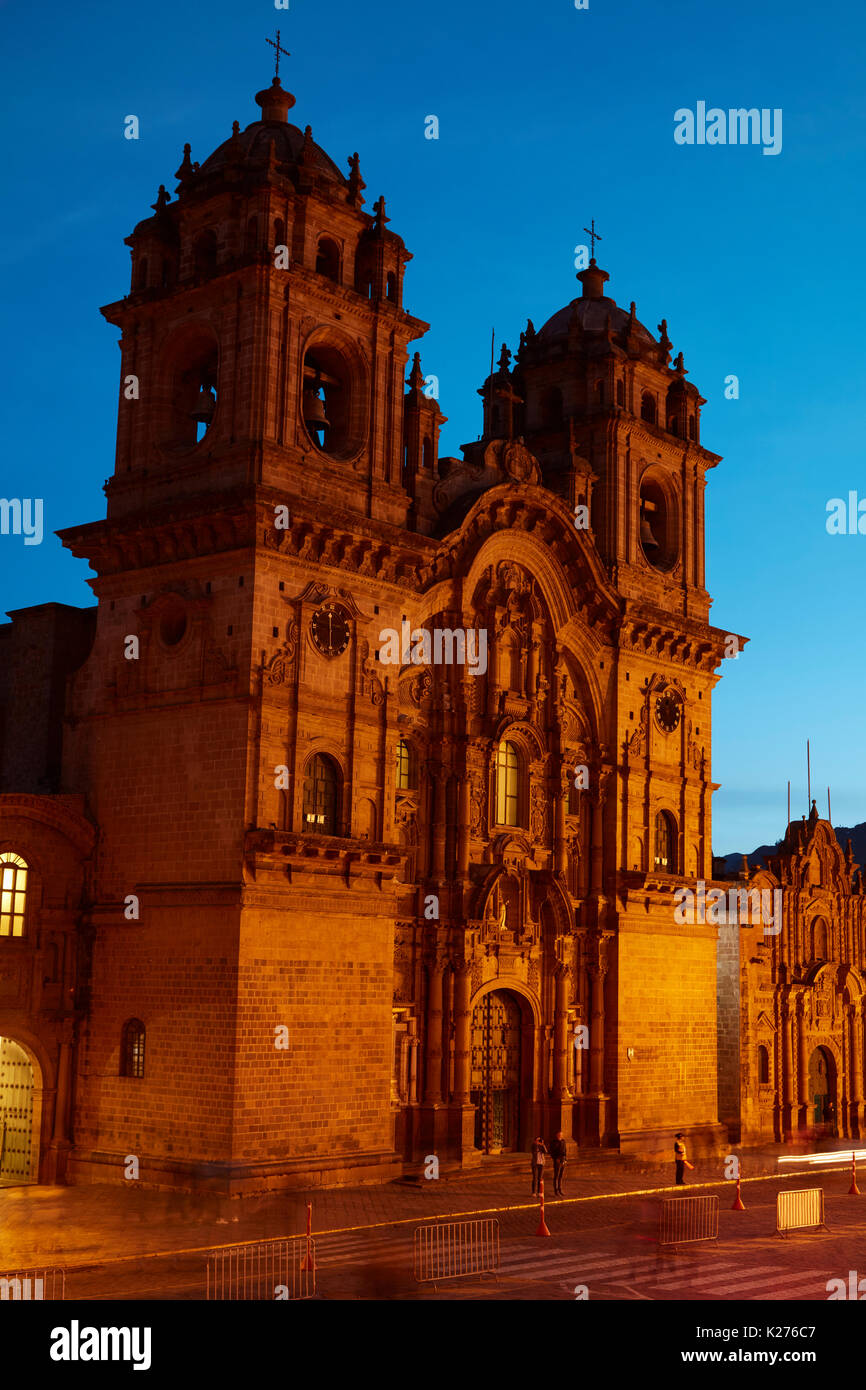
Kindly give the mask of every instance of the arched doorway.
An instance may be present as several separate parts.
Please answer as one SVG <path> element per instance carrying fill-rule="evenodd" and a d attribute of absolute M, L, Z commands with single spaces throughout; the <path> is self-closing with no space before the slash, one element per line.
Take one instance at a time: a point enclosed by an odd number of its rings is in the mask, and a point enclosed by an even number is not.
<path fill-rule="evenodd" d="M 522 1041 L 522 1014 L 520 1004 L 512 993 L 498 990 L 486 993 L 473 1009 L 471 1036 L 471 1101 L 476 1106 L 475 1127 L 475 1147 L 486 1153 L 496 1153 L 519 1148 Z"/>
<path fill-rule="evenodd" d="M 37 1088 L 37 1077 L 30 1056 L 18 1043 L 7 1037 L 0 1037 L 0 1185 L 28 1183 L 36 1180 L 38 1169 L 38 1116 L 35 1103 Z"/>
<path fill-rule="evenodd" d="M 812 1052 L 808 1066 L 810 1118 L 812 1125 L 826 1127 L 828 1133 L 835 1133 L 837 1119 L 836 1108 L 836 1085 L 835 1066 L 832 1057 L 827 1048 L 819 1046 Z"/>

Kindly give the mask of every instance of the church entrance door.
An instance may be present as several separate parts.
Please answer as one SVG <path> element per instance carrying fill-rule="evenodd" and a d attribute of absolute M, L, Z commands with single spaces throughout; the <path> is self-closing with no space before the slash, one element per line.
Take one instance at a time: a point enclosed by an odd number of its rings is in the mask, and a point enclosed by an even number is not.
<path fill-rule="evenodd" d="M 825 1127 L 828 1133 L 836 1133 L 835 1096 L 835 1068 L 831 1057 L 826 1048 L 818 1047 L 813 1052 L 810 1058 L 808 1071 L 809 1077 L 809 1096 L 812 1109 L 812 1124 Z"/>
<path fill-rule="evenodd" d="M 492 991 L 484 996 L 473 1009 L 471 1043 L 471 1101 L 476 1106 L 475 1129 L 475 1146 L 487 1154 L 513 1150 L 518 1146 L 522 1019 L 520 1006 L 515 997 L 507 991 Z"/>
<path fill-rule="evenodd" d="M 26 1183 L 32 1181 L 33 1163 L 32 1145 L 34 1094 L 34 1072 L 29 1057 L 17 1043 L 7 1037 L 0 1037 L 0 1184 Z"/>

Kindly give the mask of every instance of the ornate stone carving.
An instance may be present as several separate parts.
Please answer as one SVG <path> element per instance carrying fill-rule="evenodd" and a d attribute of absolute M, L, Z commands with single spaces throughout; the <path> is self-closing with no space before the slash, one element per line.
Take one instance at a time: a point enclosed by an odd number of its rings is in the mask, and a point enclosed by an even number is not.
<path fill-rule="evenodd" d="M 297 623 L 292 621 L 288 627 L 286 640 L 281 648 L 266 664 L 263 671 L 263 678 L 265 686 L 278 686 L 290 683 L 294 676 L 297 656 L 299 632 Z"/>

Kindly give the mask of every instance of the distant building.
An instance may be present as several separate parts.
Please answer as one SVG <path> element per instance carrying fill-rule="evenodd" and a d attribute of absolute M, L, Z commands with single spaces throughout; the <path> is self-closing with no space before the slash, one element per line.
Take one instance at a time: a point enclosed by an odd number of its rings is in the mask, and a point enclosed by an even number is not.
<path fill-rule="evenodd" d="M 862 878 L 849 844 L 844 853 L 829 822 L 820 818 L 813 800 L 810 817 L 790 823 L 776 853 L 744 880 L 748 889 L 781 890 L 782 916 L 780 932 L 726 929 L 720 956 L 720 1089 L 728 1104 L 721 1103 L 720 1118 L 727 1120 L 732 1137 L 748 1142 L 789 1140 L 794 1137 L 862 1137 L 863 1131 L 864 1007 L 866 1003 L 866 921 Z"/>
<path fill-rule="evenodd" d="M 428 326 L 403 308 L 407 251 L 379 200 L 366 212 L 357 155 L 342 169 L 286 115 L 294 100 L 277 81 L 256 97 L 262 116 L 197 164 L 186 147 L 174 199 L 163 190 L 131 236 L 131 292 L 102 311 L 121 334 L 118 439 L 105 519 L 62 531 L 63 544 L 95 570 L 96 613 L 53 606 L 14 613 L 0 640 L 15 662 L 4 669 L 0 874 L 0 1094 L 7 1132 L 2 1177 L 122 1181 L 138 1164 L 141 1182 L 188 1186 L 211 1179 L 229 1190 L 388 1179 L 437 1154 L 444 1165 L 469 1166 L 562 1128 L 579 1147 L 668 1154 L 675 1127 L 700 1151 L 728 1142 L 718 1114 L 716 927 L 674 923 L 676 887 L 711 875 L 711 695 L 733 635 L 711 626 L 704 570 L 706 474 L 720 459 L 701 445 L 701 397 L 660 323 L 657 337 L 604 292 L 609 275 L 590 259 L 577 297 L 507 351 L 481 388 L 484 434 L 457 458 L 439 458 L 436 388 L 408 347 Z M 397 663 L 383 658 L 383 632 L 410 635 Z M 437 664 L 417 634 L 447 631 Z M 772 1044 L 773 1006 L 755 1034 Z"/>

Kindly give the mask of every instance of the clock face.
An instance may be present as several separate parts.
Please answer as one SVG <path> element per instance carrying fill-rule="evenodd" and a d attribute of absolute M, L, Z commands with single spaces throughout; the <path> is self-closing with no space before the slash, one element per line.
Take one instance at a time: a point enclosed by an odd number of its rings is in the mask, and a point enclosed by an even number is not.
<path fill-rule="evenodd" d="M 317 649 L 326 657 L 334 657 L 342 654 L 347 648 L 350 635 L 350 629 L 348 613 L 340 604 L 325 604 L 313 615 L 310 628 L 311 637 Z"/>
<path fill-rule="evenodd" d="M 681 716 L 681 707 L 680 702 L 672 692 L 668 691 L 658 696 L 655 705 L 656 719 L 661 729 L 667 733 L 673 732 L 678 726 Z"/>

